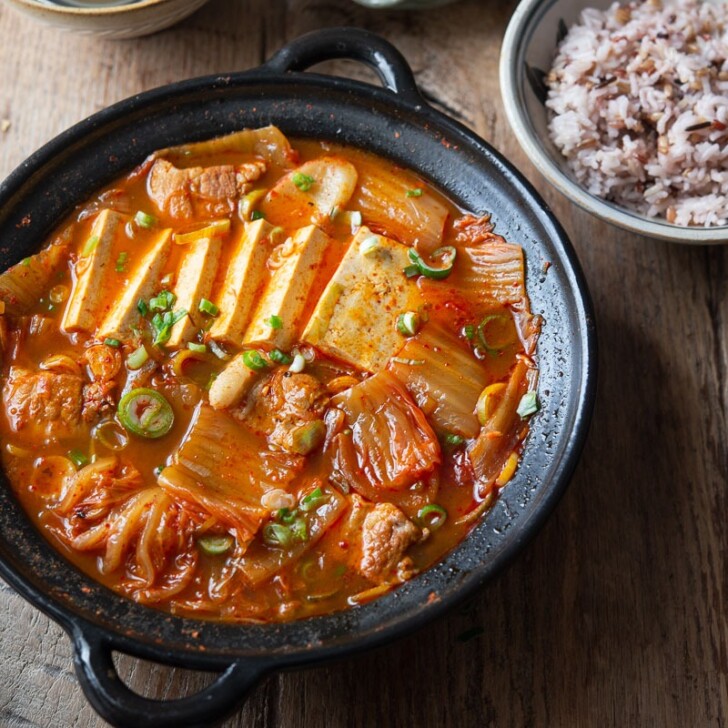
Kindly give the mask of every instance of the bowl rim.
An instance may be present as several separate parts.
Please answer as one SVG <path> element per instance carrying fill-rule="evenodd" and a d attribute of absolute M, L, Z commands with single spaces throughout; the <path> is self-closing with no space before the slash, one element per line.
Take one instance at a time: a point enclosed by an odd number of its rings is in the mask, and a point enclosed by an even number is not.
<path fill-rule="evenodd" d="M 592 195 L 565 173 L 545 150 L 526 110 L 524 91 L 525 83 L 525 51 L 537 26 L 546 12 L 563 0 L 521 0 L 507 27 L 501 50 L 499 69 L 501 95 L 508 121 L 519 144 L 538 171 L 562 194 L 581 208 L 598 217 L 621 228 L 637 234 L 667 241 L 692 245 L 713 245 L 728 244 L 728 225 L 709 227 L 687 227 L 675 225 L 663 220 L 648 218 L 628 209 Z M 583 8 L 588 7 L 589 2 L 583 2 Z"/>
<path fill-rule="evenodd" d="M 180 0 L 141 0 L 137 2 L 107 7 L 86 8 L 50 5 L 33 0 L 12 0 L 17 4 L 26 6 L 34 11 L 38 11 L 70 17 L 102 17 L 115 16 L 157 6 L 173 4 Z M 192 5 L 198 2 L 205 2 L 209 0 L 188 0 L 188 4 Z"/>

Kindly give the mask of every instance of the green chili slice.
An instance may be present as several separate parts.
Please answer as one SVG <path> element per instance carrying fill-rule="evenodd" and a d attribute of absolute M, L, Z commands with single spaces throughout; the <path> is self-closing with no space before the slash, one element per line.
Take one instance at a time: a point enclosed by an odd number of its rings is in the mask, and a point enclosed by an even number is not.
<path fill-rule="evenodd" d="M 444 246 L 434 251 L 430 257 L 433 260 L 438 260 L 442 262 L 441 267 L 434 267 L 426 263 L 416 250 L 411 248 L 408 252 L 410 260 L 417 269 L 420 274 L 432 279 L 440 280 L 446 278 L 451 274 L 457 254 L 456 249 L 452 246 Z M 405 274 L 408 275 L 407 271 L 410 268 L 405 269 Z"/>
<path fill-rule="evenodd" d="M 435 504 L 428 504 L 419 510 L 417 517 L 419 523 L 422 527 L 426 527 L 432 531 L 439 529 L 445 522 L 447 518 L 447 512 L 442 506 Z"/>
<path fill-rule="evenodd" d="M 130 391 L 120 400 L 118 407 L 118 415 L 123 426 L 130 432 L 139 436 L 151 439 L 155 439 L 166 435 L 172 427 L 174 422 L 174 413 L 171 406 L 164 396 L 155 390 L 144 388 L 138 388 Z"/>
<path fill-rule="evenodd" d="M 243 352 L 243 363 L 250 369 L 256 371 L 261 371 L 266 369 L 268 365 L 265 360 L 259 352 L 254 350 L 247 350 Z"/>
<path fill-rule="evenodd" d="M 197 544 L 204 553 L 211 556 L 222 555 L 230 551 L 234 545 L 234 540 L 232 536 L 228 535 L 220 536 L 204 536 L 198 539 Z"/>
<path fill-rule="evenodd" d="M 502 314 L 491 314 L 484 317 L 478 325 L 476 330 L 478 342 L 489 354 L 494 355 L 514 342 L 509 328 L 510 318 Z"/>

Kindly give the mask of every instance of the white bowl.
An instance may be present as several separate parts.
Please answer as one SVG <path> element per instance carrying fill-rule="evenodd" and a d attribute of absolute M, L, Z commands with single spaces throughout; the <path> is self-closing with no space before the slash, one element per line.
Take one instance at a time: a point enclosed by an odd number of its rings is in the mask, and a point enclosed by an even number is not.
<path fill-rule="evenodd" d="M 168 27 L 187 17 L 205 4 L 209 0 L 143 0 L 129 4 L 100 7 L 71 7 L 52 5 L 32 0 L 6 0 L 10 5 L 22 13 L 48 25 L 82 34 L 101 36 L 106 38 L 123 39 L 148 35 Z"/>
<path fill-rule="evenodd" d="M 606 9 L 614 0 L 522 0 L 509 23 L 502 47 L 500 63 L 500 84 L 507 117 L 517 139 L 529 158 L 543 176 L 565 196 L 587 211 L 622 228 L 639 234 L 670 241 L 691 244 L 728 244 L 728 225 L 705 228 L 676 226 L 662 219 L 649 218 L 590 194 L 573 177 L 566 165 L 566 160 L 550 139 L 547 128 L 548 116 L 543 101 L 544 95 L 538 91 L 540 73 L 550 71 L 558 43 L 568 28 L 578 21 L 581 11 L 587 7 Z"/>

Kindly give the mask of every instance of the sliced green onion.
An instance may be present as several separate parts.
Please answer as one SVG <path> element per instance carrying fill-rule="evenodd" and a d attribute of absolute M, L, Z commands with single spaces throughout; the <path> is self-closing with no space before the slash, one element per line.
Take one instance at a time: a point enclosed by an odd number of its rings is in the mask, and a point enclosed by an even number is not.
<path fill-rule="evenodd" d="M 212 353 L 218 358 L 224 361 L 230 360 L 230 354 L 221 346 L 214 340 L 210 339 L 208 342 L 208 345 Z"/>
<path fill-rule="evenodd" d="M 203 353 L 207 352 L 207 345 L 193 342 L 189 342 L 187 346 L 190 351 L 197 353 Z"/>
<path fill-rule="evenodd" d="M 25 267 L 30 267 L 32 260 L 31 262 L 31 257 L 27 257 L 20 261 L 20 264 L 24 266 Z"/>
<path fill-rule="evenodd" d="M 330 496 L 324 492 L 320 487 L 317 487 L 300 501 L 300 511 L 307 512 L 314 510 L 323 504 L 328 502 L 330 500 Z"/>
<path fill-rule="evenodd" d="M 463 327 L 462 332 L 465 337 L 469 340 L 473 341 L 475 334 L 475 325 L 470 324 Z"/>
<path fill-rule="evenodd" d="M 379 246 L 379 238 L 375 235 L 371 235 L 366 238 L 360 243 L 359 247 L 359 251 L 361 255 L 366 256 L 370 256 Z"/>
<path fill-rule="evenodd" d="M 444 246 L 434 251 L 430 256 L 432 260 L 442 260 L 442 267 L 434 267 L 427 264 L 419 254 L 412 247 L 408 252 L 411 261 L 421 274 L 429 278 L 439 280 L 446 278 L 451 274 L 457 254 L 456 249 L 452 246 Z"/>
<path fill-rule="evenodd" d="M 305 192 L 309 191 L 315 182 L 314 178 L 308 175 L 304 174 L 300 172 L 295 172 L 292 177 L 292 181 L 297 188 L 302 191 Z"/>
<path fill-rule="evenodd" d="M 276 514 L 276 518 L 280 521 L 285 524 L 291 524 L 296 520 L 297 516 L 297 511 L 289 508 L 280 508 Z"/>
<path fill-rule="evenodd" d="M 84 257 L 89 255 L 95 250 L 98 245 L 100 240 L 98 236 L 94 235 L 89 237 L 84 246 L 81 252 L 81 256 Z M 28 265 L 31 263 L 23 261 L 23 265 Z M 30 259 L 24 259 L 28 261 Z"/>
<path fill-rule="evenodd" d="M 302 354 L 296 354 L 288 370 L 293 373 L 298 373 L 302 372 L 305 367 L 306 361 Z"/>
<path fill-rule="evenodd" d="M 413 278 L 420 275 L 420 269 L 415 265 L 409 265 L 402 270 L 407 278 Z"/>
<path fill-rule="evenodd" d="M 150 229 L 156 225 L 157 221 L 154 216 L 144 212 L 140 210 L 135 215 L 134 219 L 137 225 L 146 229 Z"/>
<path fill-rule="evenodd" d="M 274 349 L 274 350 L 270 352 L 269 357 L 274 363 L 279 364 L 289 364 L 293 362 L 293 358 L 278 349 Z"/>
<path fill-rule="evenodd" d="M 266 189 L 258 189 L 250 192 L 241 199 L 239 205 L 239 213 L 243 220 L 254 220 L 253 215 L 255 206 L 266 196 Z"/>
<path fill-rule="evenodd" d="M 283 326 L 283 321 L 281 317 L 277 315 L 271 315 L 269 318 L 264 320 L 264 323 L 273 329 L 281 329 Z"/>
<path fill-rule="evenodd" d="M 263 540 L 266 545 L 277 547 L 288 547 L 292 541 L 291 529 L 287 526 L 277 523 L 268 523 L 263 530 Z"/>
<path fill-rule="evenodd" d="M 527 391 L 522 397 L 517 408 L 517 413 L 521 418 L 525 418 L 539 411 L 540 407 L 538 400 L 537 391 Z"/>
<path fill-rule="evenodd" d="M 417 515 L 417 519 L 420 525 L 433 531 L 439 529 L 445 522 L 447 518 L 447 511 L 439 505 L 435 504 L 429 504 L 420 509 Z"/>
<path fill-rule="evenodd" d="M 124 251 L 120 252 L 116 262 L 116 266 L 115 269 L 118 274 L 124 272 L 125 268 L 128 258 L 128 252 Z"/>
<path fill-rule="evenodd" d="M 414 336 L 417 332 L 419 330 L 420 322 L 418 314 L 412 311 L 408 311 L 398 316 L 396 325 L 398 332 L 406 336 Z"/>
<path fill-rule="evenodd" d="M 425 360 L 404 358 L 398 357 L 392 357 L 390 360 L 396 363 L 411 366 L 420 366 L 425 364 Z"/>
<path fill-rule="evenodd" d="M 172 428 L 174 421 L 174 413 L 171 406 L 164 396 L 155 390 L 144 388 L 139 388 L 129 391 L 120 401 L 118 407 L 118 416 L 123 426 L 132 433 L 146 438 L 155 439 L 166 435 Z"/>
<path fill-rule="evenodd" d="M 448 433 L 444 435 L 443 440 L 445 444 L 454 447 L 460 446 L 465 442 L 465 438 L 457 434 L 453 433 Z"/>
<path fill-rule="evenodd" d="M 302 519 L 299 518 L 292 523 L 290 527 L 291 537 L 292 535 L 293 540 L 301 542 L 308 540 L 308 531 L 306 522 Z"/>
<path fill-rule="evenodd" d="M 229 552 L 234 547 L 234 540 L 232 536 L 228 535 L 220 536 L 204 536 L 198 539 L 197 543 L 200 548 L 205 554 L 213 556 L 222 555 Z"/>
<path fill-rule="evenodd" d="M 252 221 L 263 220 L 265 219 L 265 215 L 262 211 L 258 210 L 254 210 L 251 212 L 250 219 Z"/>
<path fill-rule="evenodd" d="M 267 364 L 265 360 L 259 352 L 255 350 L 247 350 L 243 352 L 243 363 L 250 369 L 256 371 L 261 371 L 267 368 Z"/>
<path fill-rule="evenodd" d="M 82 468 L 90 462 L 88 457 L 84 453 L 77 449 L 73 449 L 67 453 L 67 457 L 71 460 L 77 469 Z"/>
<path fill-rule="evenodd" d="M 219 307 L 215 304 L 206 298 L 202 298 L 199 303 L 198 310 L 201 312 L 209 315 L 215 317 L 219 314 Z"/>
<path fill-rule="evenodd" d="M 158 295 L 149 300 L 149 309 L 153 311 L 165 311 L 171 309 L 176 301 L 176 295 L 168 290 L 162 290 Z"/>
<path fill-rule="evenodd" d="M 422 196 L 423 194 L 423 189 L 419 188 L 413 188 L 415 189 L 410 189 L 405 192 L 407 198 L 417 198 Z"/>
<path fill-rule="evenodd" d="M 137 309 L 142 316 L 146 316 L 149 312 L 149 308 L 147 303 L 141 298 L 137 302 Z"/>
<path fill-rule="evenodd" d="M 162 315 L 158 313 L 153 317 L 151 322 L 155 335 L 153 342 L 157 346 L 166 343 L 171 337 L 171 330 L 173 326 L 189 314 L 185 309 L 181 309 L 174 313 L 167 311 Z"/>
<path fill-rule="evenodd" d="M 159 465 L 155 467 L 153 472 L 154 476 L 158 478 L 166 467 L 165 465 Z"/>
<path fill-rule="evenodd" d="M 121 346 L 121 342 L 119 339 L 113 338 L 105 338 L 104 342 L 103 343 L 108 346 L 112 347 L 117 348 Z"/>
<path fill-rule="evenodd" d="M 130 354 L 127 358 L 127 367 L 131 370 L 137 370 L 149 359 L 149 355 L 145 347 L 142 345 Z"/>

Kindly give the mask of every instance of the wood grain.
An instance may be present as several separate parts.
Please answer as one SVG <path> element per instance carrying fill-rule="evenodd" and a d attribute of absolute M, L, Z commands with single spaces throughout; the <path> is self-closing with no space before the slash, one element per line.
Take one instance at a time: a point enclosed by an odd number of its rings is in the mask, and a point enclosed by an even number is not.
<path fill-rule="evenodd" d="M 272 677 L 254 693 L 245 708 L 226 727 L 419 726 L 728 726 L 728 637 L 727 633 L 728 533 L 726 528 L 728 465 L 728 299 L 726 250 L 671 246 L 618 231 L 578 211 L 544 184 L 519 149 L 504 119 L 496 77 L 500 40 L 515 3 L 498 0 L 465 0 L 445 10 L 416 13 L 367 11 L 345 0 L 215 0 L 177 28 L 147 39 L 115 43 L 64 35 L 36 26 L 0 4 L 0 117 L 12 123 L 0 137 L 0 176 L 4 176 L 38 146 L 83 116 L 138 91 L 191 76 L 254 66 L 295 35 L 322 26 L 349 24 L 369 28 L 393 40 L 408 58 L 426 95 L 496 145 L 537 184 L 571 235 L 591 285 L 600 333 L 600 384 L 591 435 L 573 484 L 553 518 L 514 566 L 463 608 L 414 636 L 382 650 L 327 667 Z M 72 673 L 70 644 L 60 629 L 0 583 L 0 726 L 58 728 L 103 726 L 86 703 Z M 174 697 L 201 689 L 210 676 L 155 666 L 122 656 L 118 669 L 132 687 L 152 697 Z M 367 78 L 360 68 L 340 62 L 326 69 Z"/>

